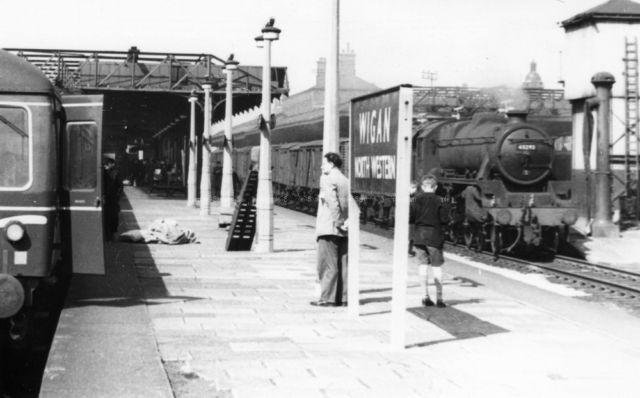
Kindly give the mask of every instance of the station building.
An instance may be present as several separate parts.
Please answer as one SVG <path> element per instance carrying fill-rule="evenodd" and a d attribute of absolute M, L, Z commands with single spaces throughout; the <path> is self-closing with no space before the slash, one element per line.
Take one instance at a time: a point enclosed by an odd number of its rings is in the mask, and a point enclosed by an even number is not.
<path fill-rule="evenodd" d="M 638 37 L 640 33 L 640 4 L 627 0 L 611 0 L 561 22 L 566 38 L 563 63 L 565 72 L 565 96 L 570 101 L 573 127 L 573 177 L 575 184 L 574 196 L 579 199 L 579 223 L 587 232 L 595 211 L 595 202 L 587 199 L 594 196 L 594 170 L 596 169 L 597 135 L 593 126 L 597 126 L 596 111 L 585 111 L 586 102 L 597 93 L 591 79 L 597 72 L 609 72 L 615 77 L 615 83 L 612 88 L 610 143 L 610 160 L 614 221 L 631 221 L 640 218 L 640 197 L 638 193 L 639 162 L 638 117 Z M 590 136 L 590 141 L 585 139 Z"/>
<path fill-rule="evenodd" d="M 287 97 L 283 97 L 275 103 L 272 111 L 276 119 L 276 126 L 271 135 L 272 144 L 278 144 L 294 142 L 307 142 L 322 139 L 324 115 L 325 68 L 326 62 L 325 58 L 320 58 L 317 62 L 316 82 L 312 87 Z M 339 89 L 340 137 L 346 140 L 349 136 L 349 105 L 352 98 L 380 90 L 377 86 L 360 78 L 356 74 L 356 55 L 354 51 L 348 48 L 339 55 Z M 260 132 L 255 122 L 261 110 L 257 107 L 252 110 L 235 116 L 233 123 L 233 134 L 234 146 L 242 147 L 259 145 L 260 137 Z M 224 121 L 213 125 L 214 141 L 220 141 L 224 135 Z"/>

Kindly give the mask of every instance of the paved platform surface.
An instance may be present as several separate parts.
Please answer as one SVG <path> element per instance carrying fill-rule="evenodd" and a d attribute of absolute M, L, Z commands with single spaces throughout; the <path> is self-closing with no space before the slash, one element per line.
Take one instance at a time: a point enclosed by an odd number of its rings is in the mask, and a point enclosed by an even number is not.
<path fill-rule="evenodd" d="M 151 197 L 136 188 L 125 189 L 132 209 L 123 212 L 121 229 L 144 227 L 156 218 L 170 217 L 197 233 L 202 243 L 177 246 L 113 244 L 113 264 L 110 269 L 122 276 L 121 283 L 134 285 L 134 293 L 97 295 L 101 302 L 86 300 L 82 306 L 65 309 L 43 385 L 43 396 L 81 396 L 80 391 L 97 391 L 90 396 L 148 396 L 211 397 L 636 397 L 640 388 L 640 320 L 617 308 L 586 302 L 543 281 L 519 280 L 449 259 L 445 267 L 445 309 L 421 308 L 416 266 L 409 266 L 407 349 L 395 352 L 389 346 L 392 242 L 364 232 L 361 239 L 361 317 L 350 317 L 345 308 L 316 308 L 307 304 L 314 299 L 315 267 L 314 217 L 279 208 L 275 210 L 275 253 L 224 252 L 226 232 L 218 229 L 215 204 L 211 216 L 201 217 L 198 209 L 186 209 L 184 200 Z M 78 334 L 88 343 L 105 338 L 89 368 L 104 360 L 103 374 L 93 371 L 83 374 L 79 359 L 91 354 L 72 344 Z M 109 394 L 108 385 L 121 384 Z M 161 359 L 165 373 L 159 372 Z"/>

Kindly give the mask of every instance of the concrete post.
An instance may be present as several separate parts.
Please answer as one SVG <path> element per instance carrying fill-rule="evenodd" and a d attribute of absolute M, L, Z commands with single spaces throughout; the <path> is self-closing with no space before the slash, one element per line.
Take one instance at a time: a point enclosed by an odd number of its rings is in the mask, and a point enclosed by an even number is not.
<path fill-rule="evenodd" d="M 196 115 L 196 108 L 197 96 L 193 91 L 189 99 L 190 105 L 190 128 L 189 151 L 189 162 L 187 182 L 187 207 L 196 207 L 196 197 L 197 165 L 197 152 L 196 129 L 196 123 L 195 119 Z"/>
<path fill-rule="evenodd" d="M 329 54 L 328 54 L 325 73 L 324 123 L 323 128 L 323 153 L 333 152 L 339 153 L 339 84 L 339 0 L 331 0 L 332 8 L 330 22 Z"/>
<path fill-rule="evenodd" d="M 227 61 L 225 65 L 225 72 L 227 76 L 226 87 L 225 120 L 225 142 L 223 156 L 223 164 L 220 201 L 219 227 L 226 227 L 231 223 L 234 209 L 233 169 L 232 164 L 232 127 L 233 105 L 232 95 L 233 81 L 233 70 L 236 69 L 237 61 Z"/>
<path fill-rule="evenodd" d="M 614 76 L 606 72 L 600 72 L 592 77 L 591 82 L 595 87 L 599 104 L 598 113 L 597 139 L 596 182 L 595 194 L 596 200 L 595 218 L 592 227 L 592 237 L 616 237 L 620 234 L 618 228 L 612 221 L 611 185 L 612 186 L 609 156 L 610 149 L 611 89 L 615 81 Z"/>
<path fill-rule="evenodd" d="M 273 196 L 271 162 L 271 127 L 270 123 L 271 119 L 271 42 L 279 38 L 280 29 L 273 27 L 274 20 L 272 18 L 262 31 L 262 38 L 265 55 L 262 77 L 262 115 L 263 123 L 261 131 L 259 168 L 258 175 L 258 186 L 256 202 L 257 218 L 257 223 L 255 251 L 262 253 L 273 251 Z"/>
<path fill-rule="evenodd" d="M 200 215 L 205 216 L 210 214 L 211 192 L 210 159 L 210 148 L 209 143 L 211 124 L 211 103 L 212 85 L 206 82 L 203 86 L 205 96 L 204 115 L 204 126 L 202 144 L 202 165 L 200 191 Z"/>

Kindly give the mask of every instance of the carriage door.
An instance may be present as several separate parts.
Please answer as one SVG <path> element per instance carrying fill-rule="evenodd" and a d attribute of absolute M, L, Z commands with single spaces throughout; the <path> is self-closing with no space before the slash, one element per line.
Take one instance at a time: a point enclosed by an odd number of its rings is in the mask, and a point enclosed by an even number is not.
<path fill-rule="evenodd" d="M 68 218 L 70 233 L 70 245 L 73 273 L 104 274 L 105 268 L 103 238 L 101 136 L 103 95 L 71 95 L 62 97 L 66 118 L 66 124 L 62 132 L 63 140 L 63 186 L 62 205 Z"/>

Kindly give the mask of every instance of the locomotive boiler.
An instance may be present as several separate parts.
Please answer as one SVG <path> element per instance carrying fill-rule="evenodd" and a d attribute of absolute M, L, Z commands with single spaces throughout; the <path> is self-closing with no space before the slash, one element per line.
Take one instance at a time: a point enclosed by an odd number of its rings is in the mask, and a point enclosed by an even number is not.
<path fill-rule="evenodd" d="M 414 175 L 418 178 L 427 172 L 436 173 L 442 183 L 443 195 L 452 207 L 452 222 L 450 234 L 454 240 L 457 235 L 463 235 L 468 245 L 476 241 L 479 247 L 486 241 L 490 242 L 494 253 L 512 250 L 520 243 L 530 247 L 544 245 L 557 249 L 566 238 L 567 228 L 575 222 L 577 215 L 571 200 L 571 181 L 563 178 L 554 163 L 556 156 L 556 137 L 550 137 L 545 131 L 525 121 L 525 112 L 510 112 L 507 117 L 497 114 L 478 114 L 467 120 L 444 120 L 427 123 L 419 128 L 415 137 L 414 160 Z M 483 207 L 489 215 L 481 228 L 469 228 L 471 221 L 464 213 L 465 205 L 460 193 L 469 185 L 476 187 L 481 195 Z"/>

